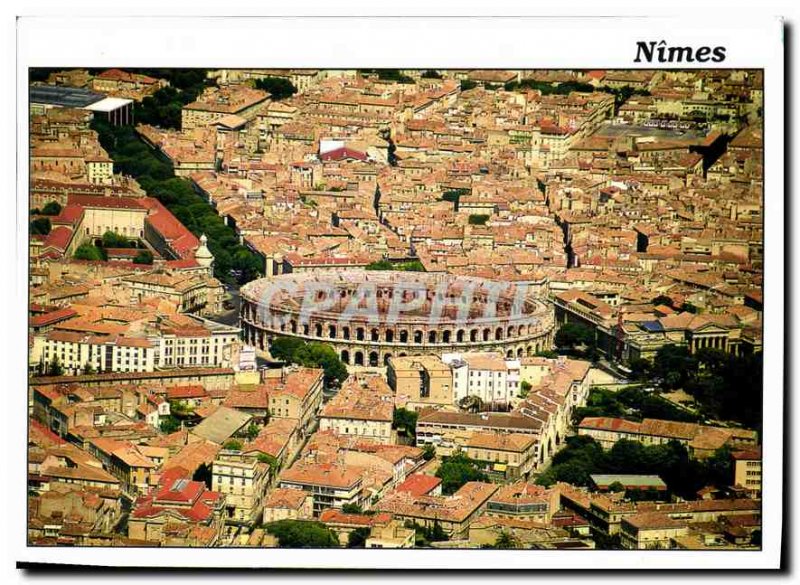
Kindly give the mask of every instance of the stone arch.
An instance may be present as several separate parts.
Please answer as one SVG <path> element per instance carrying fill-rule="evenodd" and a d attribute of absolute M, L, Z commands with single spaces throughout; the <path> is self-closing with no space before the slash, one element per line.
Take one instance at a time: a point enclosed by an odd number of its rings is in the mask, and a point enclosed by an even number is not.
<path fill-rule="evenodd" d="M 509 326 L 507 330 L 507 337 L 510 338 L 514 336 L 514 326 Z"/>
<path fill-rule="evenodd" d="M 372 367 L 378 367 L 379 365 L 379 354 L 377 351 L 373 351 L 369 353 L 369 366 Z"/>
<path fill-rule="evenodd" d="M 320 323 L 316 323 L 314 327 L 314 333 L 316 337 L 322 337 L 322 324 Z"/>
<path fill-rule="evenodd" d="M 379 330 L 376 328 L 372 328 L 370 332 L 370 337 L 371 341 L 375 342 L 379 341 Z"/>
<path fill-rule="evenodd" d="M 519 325 L 517 330 L 517 334 L 518 336 L 522 336 L 524 331 L 524 325 Z"/>
<path fill-rule="evenodd" d="M 331 339 L 335 339 L 337 335 L 337 329 L 335 325 L 332 324 L 328 326 L 328 337 Z"/>
<path fill-rule="evenodd" d="M 310 333 L 309 323 L 304 323 L 303 326 L 303 335 L 304 335 L 308 336 Z"/>
<path fill-rule="evenodd" d="M 463 343 L 464 341 L 465 331 L 462 329 L 458 329 L 456 335 L 456 342 L 459 343 Z"/>
<path fill-rule="evenodd" d="M 442 333 L 442 342 L 445 343 L 450 343 L 451 339 L 451 331 L 449 330 L 444 330 Z"/>
<path fill-rule="evenodd" d="M 521 358 L 523 355 L 523 348 L 521 347 L 520 346 L 517 350 L 516 354 L 518 358 Z"/>
<path fill-rule="evenodd" d="M 437 334 L 436 330 L 430 330 L 428 334 L 428 342 L 433 344 L 437 343 Z"/>
<path fill-rule="evenodd" d="M 363 327 L 358 327 L 356 330 L 356 340 L 360 341 L 364 341 L 365 332 Z"/>
<path fill-rule="evenodd" d="M 409 335 L 407 330 L 403 329 L 401 329 L 399 335 L 399 342 L 402 343 L 407 343 Z"/>
<path fill-rule="evenodd" d="M 473 342 L 477 342 L 478 340 L 478 330 L 476 329 L 471 329 L 470 332 L 470 341 Z"/>
<path fill-rule="evenodd" d="M 506 353 L 506 358 L 509 359 L 513 358 L 513 350 L 508 349 Z"/>
<path fill-rule="evenodd" d="M 489 328 L 484 328 L 483 332 L 482 333 L 482 337 L 483 341 L 490 341 L 491 331 Z"/>
<path fill-rule="evenodd" d="M 391 343 L 394 341 L 394 330 L 392 329 L 387 329 L 385 332 L 385 341 Z"/>
<path fill-rule="evenodd" d="M 350 339 L 350 330 L 349 326 L 344 326 L 342 329 L 342 335 L 343 339 L 348 340 Z"/>
<path fill-rule="evenodd" d="M 383 360 L 383 364 L 384 366 L 388 366 L 389 362 L 389 360 L 393 357 L 391 353 L 386 353 L 384 356 Z"/>
<path fill-rule="evenodd" d="M 526 349 L 526 355 L 530 357 L 532 354 L 532 346 L 530 345 L 528 345 Z"/>
<path fill-rule="evenodd" d="M 363 366 L 364 364 L 364 355 L 362 351 L 356 351 L 354 354 L 354 365 L 359 366 Z"/>
<path fill-rule="evenodd" d="M 503 336 L 503 331 L 502 327 L 497 327 L 495 333 L 495 340 L 500 341 L 498 340 L 502 340 Z"/>
<path fill-rule="evenodd" d="M 413 343 L 418 344 L 422 344 L 423 342 L 423 331 L 418 329 L 414 331 L 414 336 Z"/>
<path fill-rule="evenodd" d="M 341 360 L 344 364 L 348 364 L 349 366 L 350 359 L 350 355 L 348 350 L 342 350 L 341 353 Z"/>
<path fill-rule="evenodd" d="M 292 319 L 289 323 L 291 332 L 296 334 L 297 332 L 297 324 L 296 320 Z"/>

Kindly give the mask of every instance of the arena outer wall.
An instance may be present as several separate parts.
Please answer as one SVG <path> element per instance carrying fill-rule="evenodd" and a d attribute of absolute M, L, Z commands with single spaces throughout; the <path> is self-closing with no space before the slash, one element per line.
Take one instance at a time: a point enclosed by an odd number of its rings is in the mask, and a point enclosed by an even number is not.
<path fill-rule="evenodd" d="M 524 301 L 517 312 L 512 311 L 513 295 L 520 285 L 499 283 L 478 278 L 441 274 L 382 271 L 346 270 L 334 272 L 286 274 L 254 281 L 242 287 L 240 319 L 244 341 L 260 350 L 267 350 L 270 341 L 279 336 L 290 336 L 309 341 L 323 342 L 332 346 L 347 366 L 383 366 L 390 357 L 475 351 L 497 351 L 508 357 L 522 357 L 552 348 L 555 322 L 552 304 L 546 298 L 546 283 L 525 283 Z M 345 310 L 361 286 L 374 286 L 378 316 L 347 315 Z M 330 308 L 303 313 L 302 307 L 304 290 L 325 286 L 332 287 L 337 298 Z M 395 294 L 403 294 L 406 301 L 413 302 L 414 295 L 426 294 L 420 309 L 399 314 L 396 320 L 386 319 L 387 311 Z M 467 292 L 471 291 L 470 313 L 466 319 L 458 319 L 456 304 Z M 429 316 L 434 302 L 445 303 L 441 318 L 434 320 Z M 508 287 L 508 293 L 492 296 L 491 286 Z M 486 306 L 494 298 L 495 314 L 486 317 Z"/>

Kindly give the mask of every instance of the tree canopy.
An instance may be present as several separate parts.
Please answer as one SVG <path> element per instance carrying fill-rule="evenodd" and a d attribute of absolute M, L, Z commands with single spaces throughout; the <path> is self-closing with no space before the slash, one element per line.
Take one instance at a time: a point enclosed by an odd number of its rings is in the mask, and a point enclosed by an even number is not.
<path fill-rule="evenodd" d="M 50 219 L 46 217 L 40 217 L 31 221 L 29 227 L 30 235 L 45 235 L 49 234 L 52 228 Z"/>
<path fill-rule="evenodd" d="M 280 548 L 327 548 L 339 546 L 339 541 L 335 534 L 323 524 L 317 521 L 291 520 L 286 519 L 265 524 L 263 528 L 269 533 L 277 537 Z"/>
<path fill-rule="evenodd" d="M 478 467 L 478 463 L 461 453 L 457 453 L 448 457 L 444 457 L 441 464 L 437 470 L 435 475 L 442 480 L 442 493 L 446 495 L 451 495 L 465 484 L 471 481 L 488 481 L 488 476 Z"/>
<path fill-rule="evenodd" d="M 569 322 L 562 325 L 555 334 L 554 341 L 556 346 L 571 349 L 578 345 L 583 345 L 590 346 L 594 344 L 594 332 L 588 327 L 578 323 Z"/>
<path fill-rule="evenodd" d="M 278 101 L 285 99 L 293 95 L 297 92 L 297 88 L 288 79 L 277 77 L 267 77 L 256 80 L 254 84 L 257 89 L 260 89 L 268 92 L 273 100 Z"/>
<path fill-rule="evenodd" d="M 543 485 L 551 485 L 559 480 L 581 486 L 589 486 L 591 474 L 652 474 L 660 476 L 672 493 L 688 499 L 695 499 L 697 490 L 708 485 L 728 486 L 733 480 L 730 452 L 727 448 L 722 448 L 706 460 L 691 459 L 685 447 L 676 441 L 658 445 L 648 445 L 625 439 L 617 441 L 610 450 L 606 451 L 591 437 L 580 435 L 566 438 L 567 446 L 553 456 L 551 466 L 537 478 L 536 483 Z"/>
<path fill-rule="evenodd" d="M 468 217 L 468 223 L 471 225 L 479 225 L 481 226 L 486 225 L 490 217 L 488 214 L 470 214 Z"/>
<path fill-rule="evenodd" d="M 416 426 L 418 418 L 418 413 L 414 411 L 403 408 L 397 408 L 394 410 L 393 417 L 392 428 L 398 431 L 399 434 L 414 439 L 416 436 Z"/>
<path fill-rule="evenodd" d="M 316 342 L 306 342 L 300 339 L 292 337 L 276 337 L 270 345 L 270 352 L 274 359 L 303 366 L 323 368 L 324 374 L 324 380 L 327 387 L 339 385 L 347 378 L 347 369 L 334 349 L 327 344 Z"/>
<path fill-rule="evenodd" d="M 101 261 L 106 259 L 105 251 L 98 247 L 88 243 L 82 243 L 75 251 L 73 257 L 80 260 Z"/>

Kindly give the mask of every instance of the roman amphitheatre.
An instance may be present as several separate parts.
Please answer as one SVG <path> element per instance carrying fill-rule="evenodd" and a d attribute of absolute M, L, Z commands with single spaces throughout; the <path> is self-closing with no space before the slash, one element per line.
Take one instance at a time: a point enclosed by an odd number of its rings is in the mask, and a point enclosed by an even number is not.
<path fill-rule="evenodd" d="M 509 358 L 527 356 L 552 347 L 554 328 L 553 308 L 545 296 L 546 283 L 500 283 L 479 278 L 433 273 L 354 270 L 338 272 L 291 273 L 256 280 L 241 288 L 241 324 L 244 341 L 262 351 L 268 350 L 270 341 L 278 336 L 290 336 L 330 344 L 346 365 L 381 367 L 392 357 L 397 356 L 473 351 L 498 351 Z"/>

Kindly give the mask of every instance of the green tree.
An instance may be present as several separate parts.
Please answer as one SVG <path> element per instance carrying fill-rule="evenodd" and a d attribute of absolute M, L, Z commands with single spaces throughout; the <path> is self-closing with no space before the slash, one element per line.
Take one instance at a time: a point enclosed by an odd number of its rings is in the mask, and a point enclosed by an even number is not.
<path fill-rule="evenodd" d="M 54 356 L 51 360 L 49 364 L 46 369 L 46 375 L 51 376 L 61 376 L 64 374 L 64 370 L 59 360 L 58 356 Z"/>
<path fill-rule="evenodd" d="M 470 214 L 468 217 L 468 223 L 471 225 L 484 226 L 489 221 L 490 216 L 486 214 Z"/>
<path fill-rule="evenodd" d="M 48 235 L 52 228 L 50 219 L 46 217 L 39 217 L 30 222 L 29 231 L 31 235 Z"/>
<path fill-rule="evenodd" d="M 494 544 L 494 548 L 499 549 L 515 549 L 520 548 L 520 543 L 518 539 L 514 535 L 507 531 L 503 530 L 498 536 Z"/>
<path fill-rule="evenodd" d="M 55 201 L 48 202 L 42 209 L 41 212 L 42 215 L 55 216 L 59 215 L 61 213 L 62 207 L 59 203 Z"/>
<path fill-rule="evenodd" d="M 458 405 L 461 409 L 472 413 L 476 413 L 484 410 L 484 405 L 483 401 L 479 396 L 470 394 L 466 396 L 459 400 Z"/>
<path fill-rule="evenodd" d="M 652 373 L 660 382 L 662 386 L 668 389 L 681 387 L 685 384 L 692 372 L 697 369 L 697 361 L 690 353 L 687 347 L 671 344 L 660 347 L 657 351 L 653 361 Z"/>
<path fill-rule="evenodd" d="M 477 87 L 477 82 L 467 79 L 466 80 L 462 80 L 460 83 L 460 90 L 463 91 L 468 91 Z"/>
<path fill-rule="evenodd" d="M 263 453 L 258 453 L 257 458 L 258 462 L 267 464 L 270 468 L 269 473 L 270 477 L 274 477 L 278 473 L 280 469 L 280 465 L 278 460 L 273 456 L 269 454 Z"/>
<path fill-rule="evenodd" d="M 562 325 L 556 333 L 554 340 L 556 346 L 563 348 L 573 348 L 578 345 L 583 345 L 590 346 L 594 344 L 594 332 L 588 327 L 578 323 L 569 322 Z"/>
<path fill-rule="evenodd" d="M 423 447 L 423 459 L 428 462 L 434 458 L 436 454 L 436 450 L 433 444 L 427 443 Z"/>
<path fill-rule="evenodd" d="M 365 548 L 366 542 L 370 535 L 371 530 L 367 527 L 360 527 L 350 532 L 348 536 L 348 541 L 347 548 Z"/>
<path fill-rule="evenodd" d="M 168 434 L 175 432 L 181 428 L 181 423 L 175 416 L 171 415 L 166 416 L 161 418 L 159 423 L 160 429 L 163 433 Z"/>
<path fill-rule="evenodd" d="M 153 254 L 148 250 L 140 250 L 133 259 L 133 263 L 137 264 L 152 265 L 154 260 Z"/>
<path fill-rule="evenodd" d="M 654 306 L 664 305 L 672 308 L 672 300 L 670 296 L 664 295 L 658 295 L 651 301 Z"/>
<path fill-rule="evenodd" d="M 327 548 L 339 546 L 339 541 L 335 534 L 323 524 L 316 521 L 294 520 L 281 520 L 265 524 L 263 528 L 269 533 L 277 537 L 280 547 L 291 548 Z"/>
<path fill-rule="evenodd" d="M 248 439 L 252 441 L 254 439 L 258 436 L 260 431 L 260 427 L 255 423 L 251 423 L 247 428 L 245 433 Z"/>
<path fill-rule="evenodd" d="M 376 261 L 366 265 L 364 270 L 379 271 L 390 270 L 394 270 L 394 266 L 389 260 L 381 259 L 383 260 Z"/>
<path fill-rule="evenodd" d="M 279 101 L 287 98 L 293 95 L 297 92 L 297 88 L 288 79 L 276 77 L 266 77 L 255 81 L 255 88 L 267 91 L 270 95 L 272 100 Z"/>
<path fill-rule="evenodd" d="M 110 231 L 106 231 L 102 237 L 102 246 L 105 248 L 125 248 L 136 247 L 136 242 L 129 240 L 126 236 Z"/>
<path fill-rule="evenodd" d="M 616 481 L 611 483 L 608 487 L 608 491 L 616 493 L 622 492 L 626 491 L 624 486 L 621 482 L 617 481 Z"/>
<path fill-rule="evenodd" d="M 237 451 L 241 451 L 243 447 L 243 443 L 237 439 L 229 439 L 223 444 L 223 448 L 228 450 Z"/>
<path fill-rule="evenodd" d="M 421 73 L 421 78 L 426 79 L 441 79 L 442 75 L 438 71 L 431 69 L 427 69 Z"/>
<path fill-rule="evenodd" d="M 633 379 L 638 380 L 645 380 L 649 379 L 651 373 L 652 365 L 649 360 L 641 358 L 634 358 L 629 361 L 629 367 L 631 371 Z"/>
<path fill-rule="evenodd" d="M 329 345 L 316 342 L 306 342 L 300 339 L 291 337 L 278 337 L 273 340 L 270 346 L 270 354 L 277 360 L 309 367 L 322 368 L 324 373 L 324 384 L 329 387 L 339 385 L 348 377 L 347 369 L 338 354 Z"/>
<path fill-rule="evenodd" d="M 342 506 L 342 512 L 348 514 L 362 514 L 363 510 L 361 506 L 357 504 L 351 503 L 347 503 Z"/>
<path fill-rule="evenodd" d="M 457 453 L 448 457 L 444 457 L 441 464 L 437 470 L 435 475 L 442 480 L 442 492 L 447 495 L 453 494 L 465 484 L 471 481 L 488 481 L 488 476 L 479 468 L 476 462 L 461 453 Z"/>
<path fill-rule="evenodd" d="M 403 408 L 398 408 L 394 410 L 393 417 L 392 428 L 398 431 L 398 434 L 414 439 L 416 436 L 416 427 L 418 416 L 417 412 Z"/>
<path fill-rule="evenodd" d="M 87 243 L 83 243 L 78 247 L 73 255 L 75 259 L 81 260 L 100 261 L 105 260 L 105 252 L 96 246 Z"/>
<path fill-rule="evenodd" d="M 530 382 L 526 380 L 523 380 L 520 385 L 520 389 L 519 396 L 521 398 L 526 398 L 532 388 L 532 386 Z"/>

